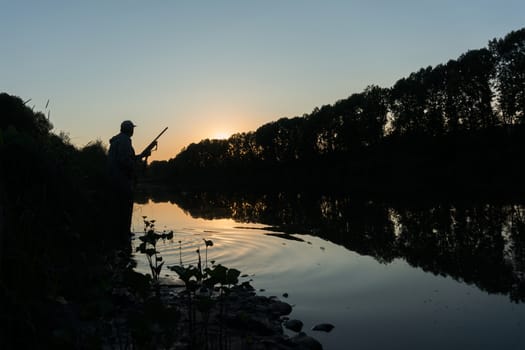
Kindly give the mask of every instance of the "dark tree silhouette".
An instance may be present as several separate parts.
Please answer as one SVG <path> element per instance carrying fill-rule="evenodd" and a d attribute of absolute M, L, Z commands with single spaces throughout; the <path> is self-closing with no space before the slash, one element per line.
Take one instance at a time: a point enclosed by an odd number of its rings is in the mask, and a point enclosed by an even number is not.
<path fill-rule="evenodd" d="M 499 110 L 504 123 L 509 124 L 519 123 L 521 124 L 525 123 L 525 28 L 510 33 L 502 39 L 494 39 L 490 41 L 489 46 L 496 60 L 496 73 L 497 77 L 496 82 Z"/>
<path fill-rule="evenodd" d="M 525 129 L 517 125 L 523 122 L 525 99 L 525 29 L 510 33 L 505 38 L 492 40 L 487 48 L 469 51 L 454 60 L 432 67 L 423 68 L 398 81 L 390 88 L 371 86 L 331 105 L 324 105 L 301 117 L 284 118 L 262 125 L 256 131 L 234 135 L 227 140 L 204 140 L 190 145 L 170 161 L 152 164 L 152 176 L 184 186 L 230 187 L 256 185 L 284 187 L 292 186 L 321 187 L 379 192 L 397 188 L 397 192 L 426 190 L 439 192 L 444 189 L 451 193 L 466 191 L 471 193 L 485 189 L 489 192 L 524 193 L 523 181 L 516 181 L 525 171 L 519 160 L 525 157 L 521 139 L 525 136 Z"/>

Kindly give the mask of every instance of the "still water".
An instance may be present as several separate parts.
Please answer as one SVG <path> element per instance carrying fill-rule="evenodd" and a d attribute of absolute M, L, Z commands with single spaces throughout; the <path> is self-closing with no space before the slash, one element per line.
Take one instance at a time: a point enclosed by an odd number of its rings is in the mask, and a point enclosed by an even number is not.
<path fill-rule="evenodd" d="M 212 240 L 214 245 L 208 248 L 206 259 L 241 271 L 261 295 L 274 295 L 294 306 L 290 317 L 303 320 L 305 332 L 320 341 L 328 349 L 525 349 L 525 207 L 521 205 L 484 203 L 397 205 L 354 200 L 343 197 L 297 194 L 248 195 L 180 194 L 169 196 L 145 196 L 137 201 L 134 209 L 133 228 L 139 235 L 143 230 L 143 216 L 156 220 L 157 231 L 174 230 L 174 240 L 159 244 L 158 249 L 168 266 L 182 263 L 197 265 L 196 251 L 199 247 L 205 264 L 205 245 L 203 239 Z M 332 323 L 336 327 L 329 333 L 311 331 L 312 326 L 320 323 Z M 140 256 L 136 256 L 138 272 L 149 273 L 147 262 Z M 176 274 L 165 268 L 162 277 L 177 282 Z"/>

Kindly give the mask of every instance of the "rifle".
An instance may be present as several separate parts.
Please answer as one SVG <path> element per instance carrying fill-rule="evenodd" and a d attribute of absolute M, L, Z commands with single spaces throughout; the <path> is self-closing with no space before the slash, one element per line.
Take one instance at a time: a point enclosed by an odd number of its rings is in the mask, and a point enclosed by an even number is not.
<path fill-rule="evenodd" d="M 151 154 L 151 151 L 155 148 L 156 150 L 157 142 L 157 141 L 160 137 L 168 128 L 169 127 L 165 127 L 149 145 L 143 150 L 141 154 Z M 145 156 L 145 160 L 147 163 L 147 158 L 150 156 L 148 155 L 149 156 Z"/>

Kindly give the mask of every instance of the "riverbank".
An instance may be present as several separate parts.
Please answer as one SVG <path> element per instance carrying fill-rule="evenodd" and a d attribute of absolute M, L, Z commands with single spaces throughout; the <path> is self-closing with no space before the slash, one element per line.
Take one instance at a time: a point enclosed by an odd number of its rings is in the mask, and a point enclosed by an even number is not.
<path fill-rule="evenodd" d="M 103 340 L 102 348 L 193 349 L 225 349 L 234 350 L 293 349 L 312 350 L 323 349 L 318 341 L 302 332 L 302 322 L 296 320 L 290 321 L 288 317 L 292 310 L 292 306 L 276 297 L 259 296 L 248 282 L 228 288 L 226 293 L 220 291 L 219 286 L 210 291 L 202 285 L 188 290 L 182 283 L 175 283 L 171 280 L 161 280 L 157 283 L 153 283 L 148 276 L 133 271 L 134 263 L 127 257 L 117 257 L 115 262 L 118 267 L 115 277 L 115 284 L 111 292 L 114 310 L 105 321 L 106 333 Z M 296 334 L 292 336 L 285 335 L 284 328 L 292 329 Z"/>

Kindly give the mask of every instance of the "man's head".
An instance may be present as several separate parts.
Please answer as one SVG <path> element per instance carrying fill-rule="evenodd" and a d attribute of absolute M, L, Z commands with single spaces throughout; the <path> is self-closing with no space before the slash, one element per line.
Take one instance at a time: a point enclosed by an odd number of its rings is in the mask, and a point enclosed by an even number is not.
<path fill-rule="evenodd" d="M 126 120 L 121 123 L 120 131 L 125 134 L 129 136 L 132 136 L 133 134 L 135 125 L 130 120 Z"/>

